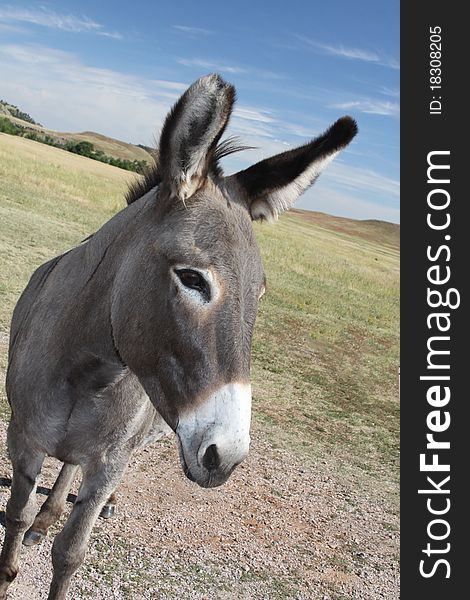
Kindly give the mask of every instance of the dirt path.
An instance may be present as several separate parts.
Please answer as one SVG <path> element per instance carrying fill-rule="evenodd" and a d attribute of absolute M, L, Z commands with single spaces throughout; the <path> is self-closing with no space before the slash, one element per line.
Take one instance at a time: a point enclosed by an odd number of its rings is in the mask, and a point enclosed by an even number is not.
<path fill-rule="evenodd" d="M 70 598 L 89 597 L 99 599 L 233 598 L 260 599 L 294 598 L 301 599 L 398 598 L 397 545 L 396 527 L 377 500 L 338 484 L 325 473 L 325 464 L 314 470 L 304 467 L 289 454 L 272 448 L 255 433 L 250 459 L 236 471 L 227 485 L 215 490 L 202 490 L 184 479 L 178 464 L 176 449 L 171 439 L 135 454 L 119 493 L 118 517 L 111 521 L 100 520 L 95 528 L 85 565 L 75 579 Z M 51 540 L 47 540 L 42 546 L 24 550 L 21 571 L 11 590 L 11 599 L 33 600 L 46 598 L 51 573 L 50 562 Z M 58 470 L 58 462 L 48 459 L 41 484 L 49 488 Z M 7 479 L 11 476 L 10 466 L 2 451 L 0 477 Z M 0 488 L 0 510 L 4 509 L 10 490 L 5 485 Z M 0 439 L 3 447 L 5 427 L 2 423 Z"/>
<path fill-rule="evenodd" d="M 84 566 L 75 577 L 69 598 L 153 600 L 180 599 L 326 600 L 379 599 L 396 600 L 399 596 L 398 567 L 398 519 L 389 512 L 378 485 L 365 492 L 355 480 L 340 479 L 328 458 L 314 468 L 306 466 L 296 456 L 272 446 L 264 433 L 255 426 L 250 456 L 235 472 L 227 484 L 214 490 L 204 490 L 189 482 L 181 473 L 175 442 L 171 438 L 135 453 L 119 491 L 117 517 L 111 521 L 99 520 L 95 527 Z M 40 546 L 23 549 L 20 573 L 11 587 L 10 600 L 41 600 L 46 598 L 51 575 L 50 538 Z M 6 424 L 0 419 L 0 517 L 8 500 L 11 468 L 5 449 Z M 56 460 L 46 459 L 40 486 L 51 488 L 60 466 Z M 38 505 L 46 497 L 38 493 Z M 5 393 L 0 380 L 0 395 Z M 6 342 L 6 336 L 0 336 L 0 342 Z M 1 542 L 4 528 L 0 527 Z M 52 539 L 59 526 L 52 531 Z"/>

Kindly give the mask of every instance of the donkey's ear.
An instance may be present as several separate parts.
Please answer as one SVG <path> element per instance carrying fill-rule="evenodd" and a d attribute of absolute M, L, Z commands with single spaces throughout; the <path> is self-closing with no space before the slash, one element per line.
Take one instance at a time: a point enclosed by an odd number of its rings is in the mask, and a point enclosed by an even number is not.
<path fill-rule="evenodd" d="M 159 152 L 162 183 L 168 185 L 171 193 L 183 200 L 187 199 L 201 187 L 207 175 L 216 146 L 228 122 L 235 99 L 235 89 L 215 73 L 201 78 L 191 85 L 174 106 L 165 121 L 160 139 Z"/>
<path fill-rule="evenodd" d="M 232 176 L 245 193 L 252 219 L 276 220 L 279 214 L 291 207 L 299 196 L 313 184 L 323 169 L 353 138 L 357 132 L 357 124 L 351 117 L 345 116 L 336 121 L 327 131 L 307 144 L 264 160 Z"/>

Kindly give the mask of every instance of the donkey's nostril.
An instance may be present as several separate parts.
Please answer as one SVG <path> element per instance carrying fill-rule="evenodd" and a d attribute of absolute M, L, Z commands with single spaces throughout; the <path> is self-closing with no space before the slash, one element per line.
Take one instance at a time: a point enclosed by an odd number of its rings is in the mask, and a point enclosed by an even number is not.
<path fill-rule="evenodd" d="M 204 466 L 208 471 L 212 471 L 218 468 L 220 464 L 220 461 L 216 446 L 214 443 L 207 448 L 202 461 Z"/>

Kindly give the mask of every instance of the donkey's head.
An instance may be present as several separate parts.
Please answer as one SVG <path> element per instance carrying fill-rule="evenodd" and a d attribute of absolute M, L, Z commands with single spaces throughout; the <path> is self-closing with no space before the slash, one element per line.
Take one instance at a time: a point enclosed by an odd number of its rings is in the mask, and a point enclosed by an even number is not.
<path fill-rule="evenodd" d="M 253 233 L 252 220 L 273 220 L 313 183 L 322 169 L 356 134 L 356 124 L 350 117 L 343 117 L 325 133 L 308 144 L 265 160 L 229 177 L 224 177 L 216 160 L 230 151 L 229 145 L 218 143 L 231 115 L 236 91 L 216 74 L 200 78 L 185 92 L 167 117 L 161 135 L 159 151 L 159 187 L 150 206 L 142 209 L 148 216 L 145 228 L 140 231 L 134 256 L 145 256 L 145 264 L 137 265 L 129 259 L 122 269 L 119 291 L 115 298 L 113 329 L 122 358 L 137 375 L 157 409 L 177 434 L 182 464 L 187 476 L 205 487 L 221 485 L 248 453 L 251 411 L 250 364 L 251 341 L 259 300 L 265 291 L 265 278 L 259 249 Z"/>

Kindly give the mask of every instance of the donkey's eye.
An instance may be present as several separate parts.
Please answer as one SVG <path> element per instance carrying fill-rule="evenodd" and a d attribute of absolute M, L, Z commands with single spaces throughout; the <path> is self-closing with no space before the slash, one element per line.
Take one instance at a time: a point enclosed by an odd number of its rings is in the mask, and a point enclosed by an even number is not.
<path fill-rule="evenodd" d="M 178 277 L 183 285 L 188 288 L 195 290 L 199 292 L 205 296 L 208 301 L 209 299 L 209 286 L 207 282 L 202 275 L 198 272 L 193 270 L 187 269 L 176 269 L 175 272 Z"/>

